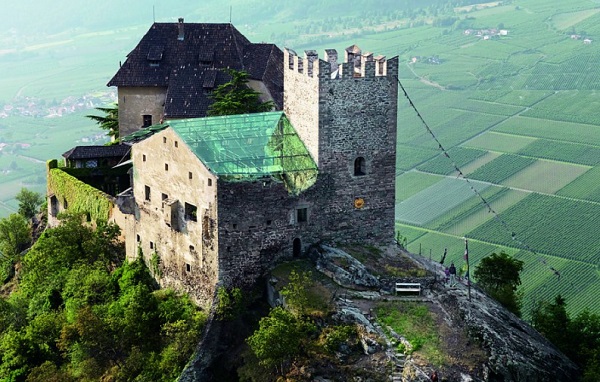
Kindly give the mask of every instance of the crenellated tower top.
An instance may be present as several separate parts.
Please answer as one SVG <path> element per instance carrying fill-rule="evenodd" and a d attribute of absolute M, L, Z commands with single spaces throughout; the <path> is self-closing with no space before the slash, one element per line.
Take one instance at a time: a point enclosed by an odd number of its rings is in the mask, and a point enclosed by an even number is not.
<path fill-rule="evenodd" d="M 309 77 L 318 77 L 324 79 L 372 78 L 373 77 L 392 75 L 396 74 L 397 66 L 397 60 L 387 60 L 385 56 L 380 55 L 374 56 L 373 53 L 367 52 L 363 53 L 358 46 L 353 45 L 345 49 L 345 53 L 344 62 L 338 64 L 338 52 L 334 49 L 326 49 L 324 52 L 324 60 L 319 58 L 318 53 L 314 50 L 308 50 L 304 51 L 304 56 L 300 57 L 295 51 L 287 48 L 284 51 L 284 69 L 306 74 Z"/>

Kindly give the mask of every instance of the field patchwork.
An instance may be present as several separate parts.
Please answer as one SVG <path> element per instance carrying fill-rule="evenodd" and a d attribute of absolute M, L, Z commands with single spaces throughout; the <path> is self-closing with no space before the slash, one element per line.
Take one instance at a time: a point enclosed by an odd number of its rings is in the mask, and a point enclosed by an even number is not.
<path fill-rule="evenodd" d="M 402 222 L 422 226 L 443 214 L 473 196 L 473 192 L 470 187 L 473 186 L 480 192 L 490 186 L 484 183 L 472 181 L 469 183 L 463 179 L 455 178 L 446 178 L 441 181 L 436 183 L 413 196 L 396 204 L 396 220 Z"/>

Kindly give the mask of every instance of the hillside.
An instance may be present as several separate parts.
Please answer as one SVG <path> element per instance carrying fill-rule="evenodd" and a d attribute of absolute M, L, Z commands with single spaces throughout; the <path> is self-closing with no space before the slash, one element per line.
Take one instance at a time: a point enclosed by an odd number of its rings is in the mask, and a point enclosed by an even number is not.
<path fill-rule="evenodd" d="M 250 335 L 249 323 L 256 320 L 256 303 L 239 311 L 240 317 L 228 320 L 211 319 L 196 355 L 181 377 L 180 381 L 236 380 L 240 377 L 255 381 L 271 381 L 279 375 L 298 381 L 379 381 L 384 380 L 429 381 L 429 375 L 435 370 L 442 381 L 575 381 L 579 374 L 578 368 L 528 325 L 473 287 L 470 300 L 464 284 L 452 289 L 442 282 L 439 267 L 423 258 L 390 247 L 383 251 L 376 248 L 354 245 L 343 250 L 325 246 L 313 249 L 309 255 L 311 261 L 304 260 L 281 264 L 274 271 L 269 283 L 272 302 L 283 297 L 281 293 L 291 282 L 293 272 L 311 275 L 308 303 L 304 319 L 315 324 L 314 331 L 306 334 L 299 349 L 280 368 L 270 369 L 256 364 L 243 338 Z M 420 282 L 423 288 L 421 295 L 398 296 L 390 291 L 397 280 Z M 276 340 L 285 343 L 289 339 L 284 333 Z M 285 306 L 294 307 L 289 301 Z"/>
<path fill-rule="evenodd" d="M 400 79 L 412 101 L 461 172 L 473 180 L 489 207 L 455 173 L 455 165 L 446 160 L 406 99 L 400 101 L 397 177 L 397 227 L 411 251 L 439 257 L 447 247 L 451 258 L 460 263 L 463 236 L 471 238 L 472 258 L 476 261 L 493 251 L 503 250 L 525 261 L 524 283 L 526 314 L 534 301 L 550 300 L 559 293 L 567 298 L 569 309 L 575 314 L 587 308 L 600 313 L 596 295 L 600 294 L 599 249 L 596 232 L 599 197 L 598 97 L 597 52 L 599 11 L 594 2 L 576 3 L 557 0 L 529 0 L 494 2 L 473 6 L 474 1 L 464 1 L 454 8 L 449 2 L 432 0 L 425 2 L 407 1 L 403 3 L 366 1 L 349 7 L 343 2 L 276 4 L 258 7 L 256 2 L 232 2 L 232 20 L 252 41 L 270 41 L 297 49 L 343 48 L 355 43 L 369 50 L 402 57 Z M 0 30 L 0 40 L 8 49 L 0 51 L 0 107 L 10 115 L 0 118 L 0 217 L 16 210 L 15 194 L 23 186 L 42 192 L 45 188 L 44 160 L 58 156 L 73 145 L 104 142 L 93 123 L 83 117 L 91 107 L 114 101 L 114 92 L 104 86 L 126 54 L 146 31 L 152 19 L 152 8 L 137 0 L 124 5 L 111 1 L 79 8 L 64 0 L 50 4 L 31 2 L 8 8 L 6 29 Z M 230 8 L 212 1 L 201 4 L 181 1 L 167 7 L 155 6 L 156 20 L 169 21 L 182 14 L 190 21 L 228 21 Z"/>

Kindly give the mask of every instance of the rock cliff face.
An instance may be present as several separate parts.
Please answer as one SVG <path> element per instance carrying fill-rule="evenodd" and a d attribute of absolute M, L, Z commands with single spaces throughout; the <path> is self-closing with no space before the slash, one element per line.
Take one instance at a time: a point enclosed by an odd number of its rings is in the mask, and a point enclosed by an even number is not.
<path fill-rule="evenodd" d="M 337 358 L 350 360 L 364 370 L 372 370 L 369 377 L 357 377 L 359 371 L 350 365 L 332 365 L 316 367 L 308 360 L 298 367 L 304 370 L 304 377 L 296 380 L 325 381 L 429 381 L 429 375 L 436 370 L 440 381 L 523 381 L 531 382 L 554 381 L 578 381 L 581 370 L 525 322 L 504 308 L 475 287 L 471 288 L 470 298 L 465 284 L 450 289 L 442 282 L 441 269 L 425 259 L 389 248 L 375 256 L 357 256 L 362 262 L 347 253 L 357 254 L 355 247 L 345 252 L 338 248 L 322 246 L 312 250 L 309 256 L 317 269 L 331 280 L 329 287 L 334 289 L 336 312 L 331 319 L 338 323 L 355 323 L 360 329 L 360 346 L 354 355 L 342 354 Z M 410 352 L 411 346 L 401 333 L 394 332 L 376 317 L 375 307 L 382 303 L 424 305 L 437 320 L 438 334 L 444 351 L 449 355 L 442 364 L 417 351 Z M 234 347 L 223 346 L 231 340 L 231 335 L 223 336 L 222 324 L 209 326 L 214 332 L 205 334 L 206 343 L 200 345 L 197 357 L 183 375 L 181 381 L 208 381 L 224 360 L 217 353 L 235 354 Z M 421 283 L 422 295 L 415 297 L 400 297 L 391 292 L 396 281 Z M 407 349 L 406 354 L 399 352 L 399 348 Z M 382 270 L 397 270 L 391 274 Z M 403 277 L 392 276 L 401 273 Z M 211 357 L 215 362 L 207 362 Z"/>

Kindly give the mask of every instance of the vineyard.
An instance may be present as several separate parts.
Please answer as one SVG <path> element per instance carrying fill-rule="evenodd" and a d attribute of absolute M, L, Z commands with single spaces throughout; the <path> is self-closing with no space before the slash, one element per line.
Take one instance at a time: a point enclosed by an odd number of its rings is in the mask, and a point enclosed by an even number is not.
<path fill-rule="evenodd" d="M 470 178 L 491 183 L 500 184 L 505 180 L 535 162 L 535 159 L 519 156 L 517 155 L 505 154 L 492 161 L 482 166 L 467 176 Z"/>
<path fill-rule="evenodd" d="M 465 143 L 464 146 L 507 153 L 517 153 L 522 149 L 536 140 L 535 138 L 498 133 L 493 131 L 489 131 L 472 139 Z"/>
<path fill-rule="evenodd" d="M 598 107 L 598 96 L 595 91 L 590 91 L 578 90 L 576 91 L 566 91 L 558 92 L 540 102 L 521 114 L 522 116 L 569 122 L 600 125 L 600 111 Z"/>
<path fill-rule="evenodd" d="M 433 140 L 402 94 L 399 103 L 399 161 L 401 169 L 408 172 L 398 176 L 397 184 L 405 188 L 398 191 L 397 218 L 399 232 L 407 232 L 409 250 L 438 260 L 446 246 L 450 250 L 449 258 L 462 264 L 463 236 L 471 237 L 471 258 L 474 264 L 485 255 L 495 251 L 506 250 L 526 262 L 522 278 L 525 295 L 523 312 L 526 317 L 533 303 L 542 299 L 551 300 L 559 293 L 565 297 L 570 311 L 578 312 L 587 307 L 600 314 L 599 239 L 596 233 L 600 217 L 600 197 L 600 71 L 597 67 L 600 57 L 596 50 L 600 33 L 600 11 L 592 4 L 573 3 L 562 0 L 525 0 L 527 12 L 508 5 L 473 12 L 464 23 L 473 29 L 492 28 L 502 23 L 509 32 L 507 36 L 485 41 L 472 35 L 467 37 L 461 29 L 443 32 L 433 27 L 429 38 L 417 42 L 416 37 L 426 35 L 422 29 L 415 30 L 401 45 L 406 49 L 400 69 L 404 83 L 415 106 L 455 163 L 469 179 L 497 184 L 480 190 L 481 195 L 507 224 L 508 232 L 476 194 L 457 179 L 452 163 L 438 151 L 437 143 Z M 432 65 L 421 60 L 413 64 L 406 63 L 413 57 L 439 57 L 440 64 Z M 573 32 L 594 39 L 590 45 L 569 37 Z M 509 231 L 533 249 L 536 253 L 522 250 Z M 429 85 L 427 80 L 437 82 L 444 90 Z M 562 275 L 559 283 L 550 266 Z"/>
<path fill-rule="evenodd" d="M 434 219 L 473 196 L 473 194 L 468 183 L 461 179 L 451 178 L 446 178 L 441 181 L 436 183 L 419 193 L 401 202 L 396 204 L 396 220 L 402 222 L 412 224 L 419 226 L 424 226 L 430 221 Z M 471 182 L 480 192 L 490 186 L 489 185 L 477 182 Z M 445 195 L 441 199 L 439 195 Z"/>
<path fill-rule="evenodd" d="M 588 228 L 600 226 L 600 204 L 581 202 L 556 197 L 537 194 L 532 194 L 500 215 L 501 219 L 512 229 L 518 239 L 539 252 L 571 260 L 587 263 L 594 266 L 598 265 L 600 257 L 600 248 L 597 244 L 597 231 Z M 491 220 L 469 233 L 467 236 L 497 244 L 519 248 L 520 244 L 511 237 L 511 233 L 496 220 Z"/>
<path fill-rule="evenodd" d="M 553 194 L 575 179 L 580 175 L 586 172 L 590 167 L 572 164 L 543 160 L 536 160 L 534 163 L 518 173 L 503 181 L 503 185 L 520 189 L 524 189 L 541 193 Z"/>
<path fill-rule="evenodd" d="M 556 193 L 558 195 L 573 198 L 587 200 L 600 203 L 600 167 L 594 167 L 567 185 Z"/>
<path fill-rule="evenodd" d="M 541 138 L 577 143 L 588 144 L 591 142 L 600 142 L 600 128 L 590 125 L 556 121 L 541 119 L 521 117 L 514 117 L 493 128 L 493 130 L 497 132 Z"/>
<path fill-rule="evenodd" d="M 534 157 L 554 160 L 575 163 L 585 165 L 594 166 L 600 164 L 600 146 L 595 146 L 555 141 L 543 139 L 539 139 L 519 150 L 518 154 Z"/>
<path fill-rule="evenodd" d="M 419 170 L 436 174 L 447 175 L 456 171 L 453 162 L 460 168 L 478 158 L 486 154 L 486 152 L 481 150 L 459 147 L 455 147 L 449 150 L 450 159 L 441 154 L 416 168 Z"/>
<path fill-rule="evenodd" d="M 396 202 L 402 201 L 414 195 L 436 183 L 442 180 L 440 176 L 411 171 L 412 172 L 406 172 L 396 177 Z"/>

